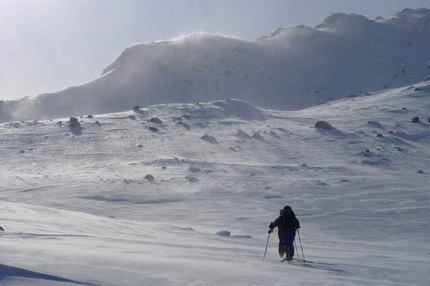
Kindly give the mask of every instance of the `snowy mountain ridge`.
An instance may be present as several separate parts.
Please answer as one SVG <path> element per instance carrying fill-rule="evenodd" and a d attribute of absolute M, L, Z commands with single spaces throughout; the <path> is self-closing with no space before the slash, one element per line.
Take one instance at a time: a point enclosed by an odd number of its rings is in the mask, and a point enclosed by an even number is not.
<path fill-rule="evenodd" d="M 51 94 L 43 94 L 36 97 L 0 103 L 0 122 L 47 118 L 47 114 L 52 114 L 56 117 L 100 114 L 130 110 L 133 105 L 146 106 L 163 103 L 204 102 L 219 100 L 231 97 L 248 102 L 258 107 L 282 110 L 296 110 L 320 104 L 352 95 L 358 95 L 386 88 L 399 87 L 422 82 L 430 77 L 430 59 L 428 55 L 430 48 L 429 25 L 430 9 L 406 9 L 389 18 L 370 20 L 363 16 L 338 13 L 330 15 L 314 28 L 303 26 L 281 28 L 255 41 L 248 41 L 204 33 L 195 33 L 179 39 L 138 45 L 128 48 L 93 81 Z"/>

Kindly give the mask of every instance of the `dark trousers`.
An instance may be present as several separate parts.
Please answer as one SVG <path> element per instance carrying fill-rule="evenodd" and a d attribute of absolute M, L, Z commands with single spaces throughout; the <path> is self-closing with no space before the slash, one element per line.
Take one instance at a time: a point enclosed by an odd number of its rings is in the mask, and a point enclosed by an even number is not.
<path fill-rule="evenodd" d="M 279 240 L 278 251 L 280 257 L 282 258 L 284 254 L 284 249 L 282 241 L 282 233 L 279 229 L 278 232 L 278 236 Z"/>
<path fill-rule="evenodd" d="M 291 232 L 279 231 L 278 233 L 279 241 L 280 239 L 278 250 L 279 255 L 281 256 L 288 251 L 293 258 L 294 254 L 294 246 L 295 232 Z"/>

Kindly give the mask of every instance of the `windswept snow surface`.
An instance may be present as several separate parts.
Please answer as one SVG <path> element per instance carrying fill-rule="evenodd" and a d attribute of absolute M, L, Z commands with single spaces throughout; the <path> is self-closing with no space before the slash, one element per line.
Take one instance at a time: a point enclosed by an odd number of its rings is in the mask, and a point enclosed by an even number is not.
<path fill-rule="evenodd" d="M 345 99 L 298 111 L 280 111 L 261 109 L 243 101 L 231 99 L 195 104 L 170 104 L 149 106 L 140 110 L 78 118 L 80 123 L 71 128 L 68 118 L 34 121 L 18 121 L 0 124 L 1 179 L 0 184 L 0 225 L 6 230 L 0 233 L 0 285 L 23 285 L 286 285 L 370 285 L 429 285 L 428 266 L 430 261 L 429 194 L 430 176 L 430 84 L 423 83 Z M 268 226 L 286 203 L 294 209 L 302 225 L 296 244 L 298 251 L 292 264 L 278 262 L 276 231 L 271 235 L 265 260 L 263 256 L 268 235 Z M 333 125 L 333 130 L 316 129 L 313 124 L 322 119 Z M 416 115 L 422 120 L 418 124 L 411 121 Z"/>
<path fill-rule="evenodd" d="M 325 18 L 320 24 L 313 28 L 301 25 L 295 27 L 281 28 L 254 41 L 249 41 L 205 33 L 196 33 L 177 39 L 136 45 L 128 48 L 93 81 L 50 94 L 13 101 L 0 102 L 0 122 L 23 120 L 48 119 L 55 117 L 84 116 L 90 114 L 103 114 L 130 110 L 134 105 L 146 106 L 158 104 L 204 102 L 235 98 L 248 102 L 258 107 L 280 110 L 298 110 L 346 97 L 388 88 L 396 88 L 421 82 L 430 76 L 430 9 L 406 9 L 389 18 L 370 20 L 363 16 L 352 14 L 335 13 Z"/>

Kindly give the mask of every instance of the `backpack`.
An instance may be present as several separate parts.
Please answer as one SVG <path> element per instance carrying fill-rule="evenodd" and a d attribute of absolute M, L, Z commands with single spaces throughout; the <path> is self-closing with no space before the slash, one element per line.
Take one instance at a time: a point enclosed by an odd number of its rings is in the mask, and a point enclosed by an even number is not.
<path fill-rule="evenodd" d="M 296 225 L 295 220 L 296 222 L 296 217 L 294 213 L 290 207 L 289 206 L 285 206 L 287 207 L 284 207 L 283 217 L 284 219 L 284 223 L 282 229 L 285 231 L 290 232 L 294 232 L 296 229 Z"/>

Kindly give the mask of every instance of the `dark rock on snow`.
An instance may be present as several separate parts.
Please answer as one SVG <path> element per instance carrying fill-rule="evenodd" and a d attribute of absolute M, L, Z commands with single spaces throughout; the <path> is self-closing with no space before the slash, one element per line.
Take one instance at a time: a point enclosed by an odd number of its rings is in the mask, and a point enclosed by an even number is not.
<path fill-rule="evenodd" d="M 329 123 L 325 121 L 319 121 L 317 122 L 316 122 L 315 126 L 316 128 L 325 129 L 333 129 L 333 126 Z"/>
<path fill-rule="evenodd" d="M 78 119 L 75 117 L 70 117 L 69 121 L 71 122 L 69 123 L 78 123 Z"/>
<path fill-rule="evenodd" d="M 145 179 L 147 179 L 149 181 L 154 181 L 155 179 L 153 175 L 149 174 L 148 173 L 145 177 Z"/>

